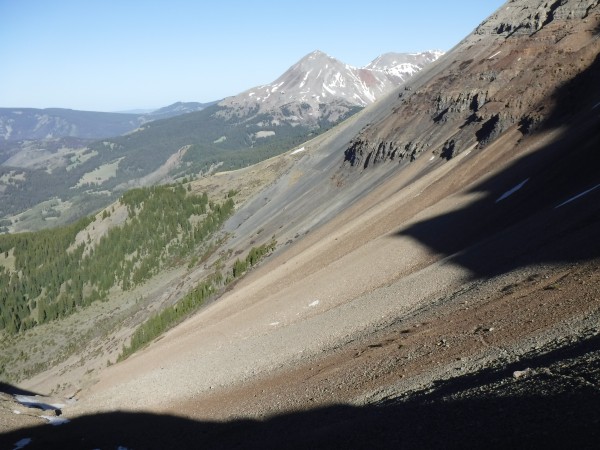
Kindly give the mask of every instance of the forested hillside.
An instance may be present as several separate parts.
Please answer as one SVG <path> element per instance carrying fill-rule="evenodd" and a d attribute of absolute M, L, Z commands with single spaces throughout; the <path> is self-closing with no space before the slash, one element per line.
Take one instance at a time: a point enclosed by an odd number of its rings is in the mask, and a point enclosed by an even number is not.
<path fill-rule="evenodd" d="M 109 204 L 127 189 L 170 181 L 206 173 L 213 170 L 229 170 L 248 166 L 284 152 L 331 128 L 334 124 L 325 120 L 312 127 L 273 121 L 268 115 L 257 115 L 250 120 L 237 118 L 224 119 L 216 114 L 222 107 L 214 105 L 203 110 L 145 124 L 139 130 L 126 135 L 94 142 L 86 142 L 70 140 L 44 141 L 38 144 L 18 142 L 0 148 L 0 196 L 0 232 L 35 230 L 72 222 Z M 150 180 L 145 178 L 161 169 L 165 171 Z M 342 120 L 357 112 L 358 107 L 351 110 Z M 37 166 L 30 161 L 43 161 Z M 26 155 L 17 159 L 18 154 Z"/>
<path fill-rule="evenodd" d="M 104 188 L 115 186 L 124 181 L 154 171 L 171 155 L 186 146 L 191 146 L 182 159 L 184 163 L 172 176 L 177 177 L 205 172 L 214 164 L 222 164 L 222 170 L 230 170 L 247 166 L 284 152 L 327 130 L 338 122 L 320 121 L 317 128 L 274 121 L 272 116 L 261 114 L 248 119 L 235 116 L 226 120 L 219 113 L 227 109 L 214 105 L 203 110 L 169 119 L 150 123 L 134 133 L 106 140 L 90 145 L 91 149 L 99 155 L 111 155 L 112 158 L 123 157 L 119 164 L 115 179 L 104 184 Z M 362 109 L 357 106 L 339 120 L 343 120 Z"/>
<path fill-rule="evenodd" d="M 120 205 L 127 209 L 127 218 L 121 225 L 110 228 L 98 241 L 93 243 L 88 231 L 96 221 L 108 219 L 115 208 L 104 211 L 101 218 L 85 218 L 70 226 L 37 232 L 0 236 L 0 329 L 10 333 L 16 333 L 67 315 L 96 301 L 106 299 L 112 289 L 128 290 L 148 279 L 162 269 L 176 263 L 195 252 L 209 251 L 209 239 L 234 209 L 233 191 L 220 204 L 209 200 L 207 194 L 193 195 L 182 184 L 130 190 L 120 198 Z"/>

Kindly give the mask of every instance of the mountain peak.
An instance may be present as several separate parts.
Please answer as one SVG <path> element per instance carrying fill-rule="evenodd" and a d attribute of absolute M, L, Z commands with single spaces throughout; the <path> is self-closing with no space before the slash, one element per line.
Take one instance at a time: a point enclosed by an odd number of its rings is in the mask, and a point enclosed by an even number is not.
<path fill-rule="evenodd" d="M 428 64 L 438 59 L 445 53 L 436 49 L 417 53 L 401 53 L 391 52 L 385 53 L 379 56 L 366 66 L 367 69 L 386 72 L 390 75 L 400 77 L 405 73 L 413 74 L 419 71 Z"/>
<path fill-rule="evenodd" d="M 329 64 L 337 64 L 344 65 L 340 61 L 320 50 L 316 50 L 301 58 L 298 62 L 292 66 L 289 70 L 309 70 L 316 67 L 320 67 L 325 66 Z"/>
<path fill-rule="evenodd" d="M 318 49 L 314 51 L 305 56 L 305 58 L 324 57 L 330 57 L 326 53 Z"/>
<path fill-rule="evenodd" d="M 363 68 L 357 68 L 342 62 L 320 50 L 315 50 L 302 58 L 272 83 L 251 89 L 237 96 L 227 98 L 221 102 L 219 106 L 233 108 L 235 115 L 243 117 L 250 113 L 276 113 L 280 120 L 296 122 L 300 121 L 313 122 L 319 121 L 334 104 L 336 109 L 342 105 L 345 112 L 357 107 L 365 107 L 389 92 L 409 77 L 421 70 L 426 64 L 438 58 L 431 51 L 417 54 L 395 53 L 388 53 L 377 58 L 374 62 Z M 336 113 L 327 119 L 335 121 L 341 115 Z M 286 113 L 280 113 L 284 108 Z"/>

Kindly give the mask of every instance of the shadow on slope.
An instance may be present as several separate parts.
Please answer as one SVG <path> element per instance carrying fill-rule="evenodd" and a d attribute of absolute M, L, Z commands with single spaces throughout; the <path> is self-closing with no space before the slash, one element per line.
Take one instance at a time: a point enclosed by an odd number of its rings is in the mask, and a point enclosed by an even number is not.
<path fill-rule="evenodd" d="M 0 448 L 14 448 L 15 443 L 27 437 L 32 440 L 27 449 L 69 449 L 88 448 L 115 449 L 121 447 L 137 449 L 196 448 L 420 448 L 535 448 L 594 448 L 600 438 L 600 395 L 597 385 L 600 380 L 600 336 L 543 355 L 521 360 L 518 364 L 451 379 L 440 383 L 434 390 L 365 407 L 335 405 L 307 411 L 287 413 L 262 420 L 235 420 L 227 422 L 196 421 L 172 416 L 137 413 L 115 412 L 78 418 L 67 424 L 55 427 L 48 425 L 25 429 L 0 435 Z M 513 370 L 531 368 L 530 374 L 519 379 L 512 378 Z"/>
<path fill-rule="evenodd" d="M 600 257 L 600 151 L 600 86 L 597 82 L 600 77 L 600 55 L 590 67 L 554 93 L 555 107 L 542 127 L 546 129 L 564 126 L 565 130 L 557 141 L 519 160 L 501 172 L 474 187 L 471 192 L 482 192 L 487 194 L 465 208 L 417 223 L 399 231 L 398 235 L 413 237 L 436 252 L 447 256 L 479 277 L 493 276 L 515 268 L 543 262 L 574 262 Z"/>
<path fill-rule="evenodd" d="M 0 382 L 0 392 L 5 393 L 11 395 L 25 395 L 34 396 L 39 395 L 38 393 L 31 391 L 25 390 L 21 388 L 2 382 Z"/>

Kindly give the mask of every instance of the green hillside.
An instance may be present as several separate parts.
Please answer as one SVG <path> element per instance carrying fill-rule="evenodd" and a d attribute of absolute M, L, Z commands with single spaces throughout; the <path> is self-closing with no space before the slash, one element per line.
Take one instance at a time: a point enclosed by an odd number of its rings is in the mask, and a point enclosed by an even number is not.
<path fill-rule="evenodd" d="M 154 171 L 162 165 L 168 157 L 184 146 L 192 146 L 184 158 L 184 166 L 177 171 L 175 176 L 192 175 L 207 171 L 212 165 L 222 163 L 221 170 L 231 170 L 252 164 L 284 152 L 331 128 L 334 124 L 324 121 L 316 127 L 310 127 L 281 122 L 277 125 L 266 126 L 273 118 L 266 114 L 256 115 L 249 120 L 236 117 L 227 120 L 217 114 L 225 108 L 214 105 L 201 111 L 147 124 L 140 131 L 94 144 L 89 147 L 99 153 L 106 161 L 123 156 L 117 174 L 105 187 L 115 186 L 124 180 Z M 359 111 L 356 107 L 342 120 Z M 267 137 L 257 137 L 262 131 Z"/>
<path fill-rule="evenodd" d="M 150 278 L 166 267 L 177 264 L 193 253 L 209 249 L 209 239 L 233 211 L 234 205 L 231 195 L 220 203 L 210 202 L 206 194 L 192 195 L 181 185 L 133 189 L 122 196 L 119 202 L 128 209 L 125 223 L 110 228 L 96 243 L 92 243 L 89 233 L 95 222 L 94 218 L 87 217 L 69 226 L 36 232 L 0 236 L 0 330 L 13 334 L 68 315 L 97 301 L 106 299 L 112 289 L 128 290 Z M 106 209 L 101 220 L 108 219 L 111 213 Z"/>
<path fill-rule="evenodd" d="M 111 203 L 134 182 L 155 171 L 182 148 L 188 149 L 180 163 L 170 170 L 169 178 L 173 180 L 185 177 L 196 177 L 210 170 L 229 170 L 247 166 L 284 152 L 329 129 L 336 124 L 325 120 L 315 126 L 292 125 L 283 121 L 269 127 L 272 117 L 263 114 L 244 119 L 236 116 L 227 120 L 216 114 L 224 108 L 214 105 L 203 110 L 148 123 L 138 130 L 126 135 L 94 142 L 84 147 L 61 149 L 51 148 L 47 151 L 56 153 L 59 160 L 53 170 L 0 166 L 0 221 L 32 208 L 38 208 L 25 217 L 21 217 L 17 229 L 35 230 L 72 222 Z M 53 199 L 60 203 L 71 202 L 63 208 L 57 208 L 42 203 Z M 10 223 L 1 222 L 0 232 L 7 231 Z M 358 111 L 358 107 L 351 110 L 341 121 Z M 13 154 L 15 149 L 4 149 L 4 155 Z"/>

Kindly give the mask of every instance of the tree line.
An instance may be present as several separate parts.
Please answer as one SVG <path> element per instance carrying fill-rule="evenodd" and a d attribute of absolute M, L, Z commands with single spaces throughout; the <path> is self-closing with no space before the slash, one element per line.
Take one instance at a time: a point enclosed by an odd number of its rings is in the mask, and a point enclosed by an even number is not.
<path fill-rule="evenodd" d="M 123 225 L 113 227 L 97 242 L 92 242 L 90 233 L 95 226 L 95 217 L 86 217 L 71 225 L 43 231 L 0 236 L 0 254 L 7 262 L 11 257 L 14 267 L 0 266 L 0 329 L 13 334 L 52 320 L 70 315 L 79 308 L 84 308 L 95 301 L 107 299 L 109 291 L 115 287 L 128 290 L 147 280 L 164 268 L 176 263 L 204 244 L 232 213 L 235 205 L 231 194 L 221 203 L 210 201 L 205 193 L 199 195 L 191 194 L 180 184 L 174 185 L 135 189 L 124 194 L 119 200 L 128 210 L 128 219 Z M 82 233 L 86 233 L 80 243 L 76 245 L 76 237 Z M 110 214 L 107 209 L 103 215 L 106 220 Z"/>

